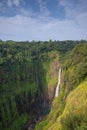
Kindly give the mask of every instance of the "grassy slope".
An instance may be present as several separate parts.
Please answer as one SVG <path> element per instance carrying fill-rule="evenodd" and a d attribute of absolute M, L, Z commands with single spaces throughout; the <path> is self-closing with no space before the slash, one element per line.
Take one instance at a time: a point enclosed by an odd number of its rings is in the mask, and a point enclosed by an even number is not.
<path fill-rule="evenodd" d="M 55 123 L 48 129 L 51 130 L 86 130 L 87 128 L 87 81 L 86 81 L 82 83 L 79 86 L 69 94 L 66 100 L 66 105 L 64 110 L 61 116 L 57 118 L 56 123 Z"/>
<path fill-rule="evenodd" d="M 61 89 L 58 98 L 56 98 L 53 102 L 52 110 L 51 111 L 45 119 L 45 120 L 40 123 L 36 126 L 36 130 L 41 130 L 39 129 L 46 130 L 86 130 L 87 128 L 87 91 L 87 68 L 87 44 L 82 44 L 84 45 L 79 45 L 72 50 L 72 52 L 68 53 L 68 55 L 64 58 L 62 62 L 63 64 L 62 69 L 63 69 L 62 73 L 62 77 L 61 81 L 62 81 L 60 89 Z"/>

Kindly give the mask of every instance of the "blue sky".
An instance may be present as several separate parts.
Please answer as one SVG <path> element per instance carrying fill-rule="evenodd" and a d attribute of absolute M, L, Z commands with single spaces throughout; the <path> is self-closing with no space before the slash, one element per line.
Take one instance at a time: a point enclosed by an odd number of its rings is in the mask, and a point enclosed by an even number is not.
<path fill-rule="evenodd" d="M 87 0 L 0 0 L 0 38 L 3 40 L 12 40 L 19 41 L 23 40 L 24 41 L 29 40 L 27 41 L 36 40 L 50 40 L 48 39 L 57 40 L 77 40 L 86 39 L 87 41 Z"/>

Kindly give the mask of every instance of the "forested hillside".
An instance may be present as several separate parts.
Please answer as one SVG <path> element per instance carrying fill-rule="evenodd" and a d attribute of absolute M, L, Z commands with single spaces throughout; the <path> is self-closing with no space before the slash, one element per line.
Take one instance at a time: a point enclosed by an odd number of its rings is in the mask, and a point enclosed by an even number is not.
<path fill-rule="evenodd" d="M 87 43 L 84 41 L 51 41 L 51 40 L 47 42 L 38 41 L 40 42 L 33 42 L 35 41 L 29 42 L 0 41 L 0 129 L 3 130 L 17 130 L 28 129 L 25 127 L 27 123 L 28 122 L 32 120 L 36 117 L 45 116 L 48 112 L 49 114 L 44 121 L 37 125 L 36 128 L 38 130 L 58 129 L 59 129 L 60 126 L 60 129 L 68 130 L 68 125 L 70 125 L 74 119 L 74 118 L 78 119 L 78 115 L 77 117 L 69 118 L 71 119 L 69 123 L 67 122 L 68 116 L 69 116 L 73 115 L 71 113 L 66 116 L 69 108 L 72 109 L 73 105 L 68 108 L 67 107 L 69 103 L 69 100 L 73 97 L 74 93 L 78 93 L 73 99 L 71 103 L 77 101 L 75 98 L 80 96 L 79 94 L 81 89 L 82 93 L 83 91 L 84 97 L 82 94 L 81 100 L 77 100 L 79 101 L 75 103 L 77 104 L 81 104 L 81 107 L 78 108 L 76 112 L 84 105 L 84 110 L 82 109 L 83 113 L 82 117 L 84 117 L 83 123 L 85 129 L 86 125 L 84 123 L 85 122 L 87 123 L 86 117 L 85 119 L 84 113 L 85 111 L 85 115 L 87 114 L 86 111 L 87 112 L 85 108 L 87 107 L 86 103 L 86 99 L 85 96 L 87 96 L 86 92 L 87 86 L 86 82 L 87 74 L 87 69 L 86 71 L 87 65 Z M 54 95 L 55 88 L 57 83 L 57 78 L 58 72 L 60 65 L 62 68 L 62 76 L 59 96 L 53 101 L 52 106 L 52 110 L 51 107 L 51 103 L 53 99 Z M 74 123 L 78 126 L 79 128 L 78 122 Z M 84 100 L 84 104 L 80 103 Z M 77 87 L 80 83 L 82 84 L 78 87 Z M 64 121 L 61 123 L 60 119 Z M 75 48 L 73 48 L 77 45 L 79 45 Z M 78 120 L 79 121 L 80 117 Z"/>
<path fill-rule="evenodd" d="M 66 54 L 61 61 L 62 71 L 61 83 L 60 88 L 59 96 L 56 98 L 54 100 L 52 104 L 52 108 L 50 112 L 43 121 L 36 126 L 36 130 L 74 130 L 87 130 L 87 68 L 87 43 L 79 45 L 78 45 L 71 51 Z"/>

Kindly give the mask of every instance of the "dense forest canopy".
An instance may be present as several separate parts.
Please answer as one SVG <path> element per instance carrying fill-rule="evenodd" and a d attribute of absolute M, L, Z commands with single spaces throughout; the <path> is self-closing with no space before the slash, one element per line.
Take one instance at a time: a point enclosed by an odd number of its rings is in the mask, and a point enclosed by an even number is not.
<path fill-rule="evenodd" d="M 3 130 L 21 130 L 26 122 L 32 118 L 34 114 L 44 114 L 48 113 L 49 109 L 48 111 L 47 109 L 43 111 L 43 105 L 44 99 L 47 103 L 49 99 L 48 89 L 51 86 L 55 87 L 57 80 L 57 74 L 58 66 L 56 65 L 59 61 L 62 63 L 65 58 L 67 62 L 64 62 L 63 68 L 67 70 L 68 66 L 70 66 L 72 63 L 76 65 L 73 60 L 69 61 L 69 65 L 67 59 L 69 59 L 72 57 L 75 50 L 71 53 L 71 57 L 68 56 L 69 52 L 77 45 L 82 45 L 86 43 L 87 43 L 87 42 L 83 40 L 79 41 L 50 41 L 52 40 L 46 41 L 40 41 L 34 42 L 36 41 L 29 42 L 25 42 L 21 41 L 21 42 L 8 41 L 4 41 L 0 40 L 0 129 Z M 71 82 L 71 86 L 70 91 L 73 87 L 73 84 L 80 84 L 78 83 L 84 79 L 87 75 L 85 70 L 83 76 L 85 77 L 81 77 L 80 72 L 81 71 L 77 71 L 76 73 L 79 77 L 77 82 L 73 78 L 73 81 L 67 82 L 70 84 Z M 83 67 L 85 67 L 86 69 L 85 60 L 84 63 Z M 52 72 L 52 69 L 56 66 L 56 71 L 55 68 Z M 65 80 L 65 84 L 67 87 L 67 83 Z M 69 90 L 65 93 L 66 96 Z M 64 57 L 67 53 L 67 56 L 64 58 Z M 68 70 L 66 74 L 70 72 Z M 51 72 L 50 71 L 50 67 L 51 69 L 52 67 Z M 86 51 L 85 49 L 84 47 L 84 51 Z M 78 54 L 80 53 L 78 50 Z M 74 78 L 72 74 L 71 76 L 73 77 Z M 37 109 L 38 111 L 34 110 Z M 84 55 L 86 55 L 85 52 Z"/>

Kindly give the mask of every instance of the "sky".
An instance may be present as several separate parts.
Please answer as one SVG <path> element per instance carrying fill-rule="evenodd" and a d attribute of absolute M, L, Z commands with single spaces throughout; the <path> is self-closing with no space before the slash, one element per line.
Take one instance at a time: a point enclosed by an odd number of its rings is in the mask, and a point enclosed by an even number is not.
<path fill-rule="evenodd" d="M 53 40 L 79 40 L 83 39 L 87 40 L 87 0 L 0 0 L 0 39 L 5 40 L 24 41 L 30 41 L 34 40 L 37 41 L 42 40 L 40 41 Z"/>

